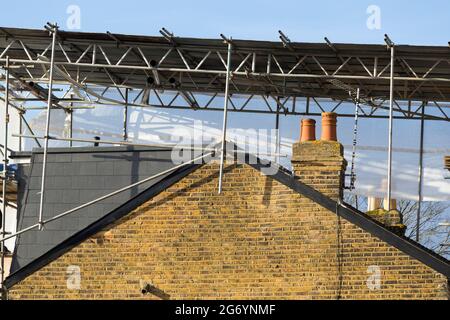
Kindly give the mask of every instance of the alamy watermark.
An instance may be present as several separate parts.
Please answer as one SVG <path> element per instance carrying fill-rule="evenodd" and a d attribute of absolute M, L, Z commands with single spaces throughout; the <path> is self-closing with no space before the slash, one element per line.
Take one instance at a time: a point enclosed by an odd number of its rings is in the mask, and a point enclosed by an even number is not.
<path fill-rule="evenodd" d="M 367 286 L 371 291 L 380 290 L 381 288 L 381 270 L 379 266 L 375 265 L 372 265 L 367 268 L 367 272 L 369 275 L 366 282 Z"/>
<path fill-rule="evenodd" d="M 366 13 L 369 15 L 366 21 L 366 25 L 369 30 L 380 30 L 381 28 L 381 9 L 379 6 L 375 5 L 369 5 L 367 8 Z"/>
<path fill-rule="evenodd" d="M 79 266 L 75 265 L 71 265 L 67 267 L 66 272 L 67 277 L 66 284 L 67 288 L 70 290 L 80 290 L 81 288 L 81 270 Z"/>
<path fill-rule="evenodd" d="M 266 175 L 274 175 L 278 170 L 278 165 L 273 161 L 267 161 L 281 155 L 278 149 L 276 151 L 276 139 L 278 131 L 274 129 L 270 130 L 266 129 L 228 129 L 226 137 L 227 142 L 225 147 L 226 153 L 224 160 L 229 163 L 232 162 L 252 164 L 261 164 L 261 171 Z M 176 135 L 171 135 L 171 141 L 176 143 L 172 151 L 171 159 L 174 164 L 181 164 L 199 158 L 195 163 L 201 164 L 205 159 L 201 159 L 202 154 L 212 152 L 214 155 L 211 160 L 216 160 L 220 159 L 222 147 L 220 138 L 205 138 L 202 132 L 204 131 L 202 121 L 194 121 L 193 130 L 182 129 L 177 131 Z"/>
<path fill-rule="evenodd" d="M 67 19 L 66 24 L 68 30 L 80 30 L 81 28 L 81 8 L 77 5 L 72 5 L 74 4 L 67 6 L 66 13 L 69 15 Z"/>

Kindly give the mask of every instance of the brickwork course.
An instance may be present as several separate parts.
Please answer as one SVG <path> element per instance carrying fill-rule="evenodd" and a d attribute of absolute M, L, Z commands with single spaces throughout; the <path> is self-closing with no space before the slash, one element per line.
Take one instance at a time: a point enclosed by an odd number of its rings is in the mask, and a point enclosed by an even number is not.
<path fill-rule="evenodd" d="M 11 286 L 8 293 L 8 299 L 448 299 L 448 280 L 446 276 L 342 217 L 282 183 L 247 164 L 232 162 L 225 165 L 222 195 L 217 193 L 218 177 L 218 162 L 213 162 L 200 166 L 101 230 L 75 244 Z M 335 201 L 342 198 L 345 163 L 342 145 L 337 142 L 313 142 L 295 143 L 293 150 L 293 178 L 311 187 Z M 79 288 L 70 288 L 73 274 L 67 271 L 75 269 L 80 271 Z"/>

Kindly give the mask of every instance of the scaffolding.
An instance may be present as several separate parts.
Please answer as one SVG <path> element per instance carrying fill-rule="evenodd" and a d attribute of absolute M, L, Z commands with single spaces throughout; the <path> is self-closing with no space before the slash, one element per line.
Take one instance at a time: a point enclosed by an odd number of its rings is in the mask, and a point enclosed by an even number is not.
<path fill-rule="evenodd" d="M 324 112 L 335 112 L 341 117 L 356 117 L 353 109 L 344 107 L 346 102 L 355 104 L 357 118 L 374 118 L 389 119 L 387 195 L 389 205 L 391 195 L 393 119 L 416 120 L 421 122 L 419 177 L 419 205 L 421 201 L 422 176 L 423 130 L 425 121 L 440 121 L 449 122 L 450 82 L 448 47 L 415 46 L 397 45 L 386 35 L 384 45 L 336 44 L 324 37 L 324 43 L 294 43 L 280 30 L 279 42 L 236 40 L 220 34 L 220 39 L 198 39 L 177 37 L 165 28 L 160 29 L 161 37 L 121 35 L 110 33 L 85 33 L 61 31 L 56 24 L 47 23 L 44 30 L 0 28 L 0 65 L 4 71 L 0 87 L 1 98 L 5 106 L 5 141 L 2 150 L 3 157 L 2 188 L 2 225 L 1 236 L 2 268 L 1 281 L 3 289 L 5 241 L 33 229 L 42 229 L 45 224 L 125 190 L 197 161 L 219 154 L 220 162 L 218 192 L 222 192 L 222 184 L 227 128 L 227 116 L 229 112 L 275 115 L 275 128 L 279 129 L 279 114 L 317 116 Z M 153 144 L 140 144 L 128 142 L 128 111 L 130 107 L 176 110 L 219 111 L 223 113 L 222 137 L 220 146 L 212 149 L 200 149 L 205 154 L 168 170 L 94 200 L 74 209 L 61 213 L 49 220 L 43 220 L 45 197 L 46 160 L 49 141 L 86 142 L 138 146 L 157 146 Z M 20 128 L 24 125 L 31 134 L 15 134 L 20 139 L 32 139 L 44 149 L 39 214 L 36 224 L 12 234 L 5 233 L 6 190 L 8 182 L 8 130 L 9 106 L 20 116 Z M 78 139 L 73 137 L 71 128 L 68 138 L 50 136 L 51 110 L 60 109 L 70 116 L 72 126 L 73 113 L 87 105 L 93 108 L 100 106 L 115 106 L 123 108 L 123 132 L 121 141 Z M 44 136 L 37 136 L 24 116 L 28 110 L 46 109 L 46 126 Z M 252 106 L 251 102 L 257 99 L 265 103 L 259 108 Z M 276 157 L 280 149 L 280 138 L 277 134 Z M 38 107 L 26 106 L 27 102 L 41 103 Z M 136 92 L 135 98 L 130 100 L 129 91 Z M 357 99 L 348 92 L 357 92 Z M 155 97 L 156 101 L 150 102 L 149 96 Z M 419 207 L 417 223 L 421 220 Z"/>

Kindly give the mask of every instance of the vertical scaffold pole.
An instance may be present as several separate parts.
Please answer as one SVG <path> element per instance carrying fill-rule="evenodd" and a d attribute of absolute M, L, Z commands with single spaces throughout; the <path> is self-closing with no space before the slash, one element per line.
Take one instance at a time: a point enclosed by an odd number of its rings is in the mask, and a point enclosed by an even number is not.
<path fill-rule="evenodd" d="M 21 112 L 17 111 L 19 112 L 19 131 L 22 136 L 23 133 L 23 121 L 22 117 Z M 19 152 L 23 151 L 22 150 L 22 146 L 23 142 L 22 137 L 19 137 L 19 144 L 18 149 L 19 147 Z"/>
<path fill-rule="evenodd" d="M 417 214 L 416 221 L 416 241 L 419 242 L 420 240 L 420 224 L 421 212 L 422 196 L 422 192 L 423 170 L 423 158 L 424 136 L 424 128 L 425 122 L 424 124 L 425 118 L 424 119 L 425 112 L 426 102 L 423 102 L 422 109 L 421 121 L 420 142 L 419 166 L 419 176 L 418 195 L 419 199 L 418 200 Z"/>
<path fill-rule="evenodd" d="M 276 119 L 275 123 L 276 137 L 275 158 L 275 162 L 278 163 L 279 163 L 280 144 L 280 132 L 279 125 L 280 119 L 279 108 L 279 99 L 277 96 L 277 106 Z"/>
<path fill-rule="evenodd" d="M 225 87 L 224 104 L 223 124 L 222 133 L 222 137 L 221 152 L 220 161 L 219 180 L 218 193 L 221 194 L 222 190 L 222 185 L 223 173 L 226 143 L 227 118 L 228 105 L 229 99 L 229 85 L 231 74 L 231 59 L 232 45 L 230 41 L 226 41 L 228 42 L 227 66 L 227 70 Z"/>
<path fill-rule="evenodd" d="M 127 87 L 125 90 L 125 101 L 123 117 L 123 140 L 126 141 L 128 140 L 128 102 L 129 90 Z"/>
<path fill-rule="evenodd" d="M 46 168 L 47 162 L 48 145 L 49 137 L 50 118 L 52 106 L 53 77 L 54 73 L 55 47 L 58 27 L 56 24 L 51 26 L 52 38 L 51 61 L 50 63 L 49 80 L 48 97 L 47 106 L 46 125 L 44 139 L 44 149 L 43 156 L 42 173 L 40 194 L 39 217 L 39 230 L 42 230 L 43 226 L 43 213 L 45 197 Z"/>
<path fill-rule="evenodd" d="M 73 103 L 71 100 L 70 105 L 70 110 L 66 112 L 69 112 L 69 122 L 70 120 L 69 127 L 69 138 L 72 139 L 73 137 L 73 114 L 74 110 L 72 107 L 73 107 Z M 73 145 L 73 140 L 69 141 L 69 147 L 72 147 Z M 74 95 L 72 94 L 71 93 L 70 98 L 73 99 Z"/>
<path fill-rule="evenodd" d="M 4 121 L 4 135 L 3 156 L 2 189 L 2 204 L 1 227 L 1 236 L 3 239 L 6 235 L 6 215 L 7 201 L 6 197 L 7 189 L 7 180 L 8 152 L 8 146 L 9 112 L 9 57 L 7 56 L 5 69 L 6 73 L 5 86 L 5 98 Z M 0 294 L 3 299 L 4 292 L 5 266 L 5 256 L 6 252 L 5 247 L 5 243 L 6 242 L 2 241 L 0 250 L 1 250 L 1 263 L 0 288 Z"/>
<path fill-rule="evenodd" d="M 392 209 L 391 206 L 392 179 L 392 155 L 393 121 L 393 115 L 394 93 L 394 71 L 395 49 L 394 44 L 387 37 L 388 41 L 388 45 L 390 48 L 391 55 L 390 72 L 390 93 L 389 116 L 389 127 L 388 150 L 388 166 L 387 189 L 387 193 L 388 211 Z"/>

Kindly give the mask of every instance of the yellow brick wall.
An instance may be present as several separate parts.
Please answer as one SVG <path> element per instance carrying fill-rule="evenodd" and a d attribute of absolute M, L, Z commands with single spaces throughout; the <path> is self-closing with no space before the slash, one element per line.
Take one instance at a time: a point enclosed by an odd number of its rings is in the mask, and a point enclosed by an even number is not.
<path fill-rule="evenodd" d="M 392 299 L 447 299 L 446 279 L 431 269 L 344 220 L 340 220 L 332 213 L 247 165 L 228 164 L 224 175 L 223 194 L 217 195 L 218 164 L 205 165 L 132 212 L 114 225 L 82 243 L 13 287 L 9 293 L 9 299 L 160 299 L 154 294 L 141 294 L 140 283 L 149 282 L 171 299 Z M 81 273 L 81 289 L 72 291 L 67 288 L 67 266 L 79 265 Z M 381 287 L 372 291 L 367 285 L 369 266 L 379 266 Z M 328 178 L 324 177 L 316 180 L 319 184 Z M 325 188 L 333 185 L 325 183 Z"/>

